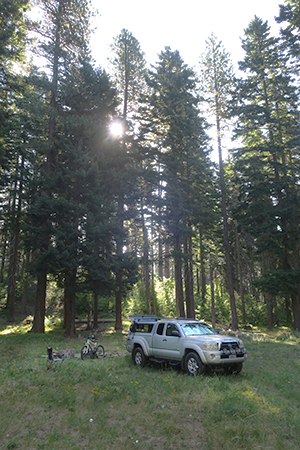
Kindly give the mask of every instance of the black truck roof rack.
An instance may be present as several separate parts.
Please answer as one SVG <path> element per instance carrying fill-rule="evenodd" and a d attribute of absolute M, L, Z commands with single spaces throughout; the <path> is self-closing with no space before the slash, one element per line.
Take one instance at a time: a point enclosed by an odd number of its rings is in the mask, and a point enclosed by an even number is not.
<path fill-rule="evenodd" d="M 133 322 L 154 322 L 158 320 L 157 316 L 155 315 L 129 315 L 130 320 Z"/>

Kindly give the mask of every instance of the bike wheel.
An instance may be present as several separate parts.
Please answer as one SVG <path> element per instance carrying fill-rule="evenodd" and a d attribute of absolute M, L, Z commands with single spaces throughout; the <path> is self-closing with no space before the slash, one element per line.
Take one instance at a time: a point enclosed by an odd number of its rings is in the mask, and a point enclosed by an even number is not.
<path fill-rule="evenodd" d="M 102 345 L 98 345 L 96 348 L 96 352 L 95 353 L 97 358 L 103 358 L 105 353 L 104 351 L 104 347 Z"/>
<path fill-rule="evenodd" d="M 91 353 L 88 347 L 87 346 L 83 346 L 81 350 L 81 359 L 84 360 L 90 358 L 91 354 Z"/>

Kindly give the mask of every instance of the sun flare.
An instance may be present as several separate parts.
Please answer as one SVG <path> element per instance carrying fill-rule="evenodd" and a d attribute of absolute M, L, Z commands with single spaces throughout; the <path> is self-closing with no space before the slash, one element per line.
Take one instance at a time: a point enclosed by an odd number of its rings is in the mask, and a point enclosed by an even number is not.
<path fill-rule="evenodd" d="M 110 132 L 113 137 L 118 138 L 122 136 L 124 132 L 123 124 L 117 120 L 110 125 Z"/>

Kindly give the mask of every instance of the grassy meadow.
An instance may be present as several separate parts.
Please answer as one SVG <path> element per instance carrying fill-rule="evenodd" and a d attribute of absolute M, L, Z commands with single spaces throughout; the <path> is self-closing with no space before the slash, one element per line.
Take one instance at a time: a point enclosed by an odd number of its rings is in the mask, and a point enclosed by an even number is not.
<path fill-rule="evenodd" d="M 248 354 L 248 358 L 240 375 L 234 376 L 219 374 L 206 375 L 193 378 L 178 369 L 152 364 L 142 369 L 135 367 L 124 347 L 126 331 L 117 334 L 109 324 L 101 331 L 99 341 L 104 347 L 108 357 L 101 360 L 94 359 L 83 361 L 79 357 L 80 350 L 85 341 L 80 330 L 75 340 L 65 339 L 60 328 L 49 323 L 45 335 L 27 333 L 29 326 L 6 327 L 4 319 L 0 319 L 0 449 L 94 450 L 144 449 L 170 449 L 225 450 L 230 449 L 295 450 L 300 448 L 300 338 L 298 334 L 282 330 L 266 333 L 256 331 L 243 338 Z M 65 361 L 55 370 L 46 370 L 46 346 L 52 346 L 54 350 L 75 349 L 75 357 Z M 126 329 L 130 323 L 124 323 Z"/>

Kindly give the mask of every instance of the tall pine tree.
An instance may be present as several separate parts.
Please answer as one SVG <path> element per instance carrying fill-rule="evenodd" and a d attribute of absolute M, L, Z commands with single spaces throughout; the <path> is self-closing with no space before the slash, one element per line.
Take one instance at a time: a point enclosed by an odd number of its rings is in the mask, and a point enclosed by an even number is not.
<path fill-rule="evenodd" d="M 255 237 L 258 250 L 262 257 L 262 270 L 259 284 L 265 295 L 268 311 L 268 327 L 272 326 L 273 299 L 278 295 L 289 296 L 292 302 L 295 329 L 300 329 L 299 244 L 299 190 L 297 181 L 299 173 L 299 137 L 297 103 L 297 95 L 290 76 L 288 64 L 277 39 L 270 36 L 270 29 L 267 22 L 255 17 L 246 30 L 242 45 L 245 52 L 245 58 L 240 64 L 240 69 L 244 71 L 246 76 L 240 83 L 238 91 L 239 107 L 237 111 L 238 121 L 237 134 L 243 139 L 243 147 L 237 152 L 235 166 L 241 185 L 240 207 L 243 212 L 242 223 L 246 230 Z"/>
<path fill-rule="evenodd" d="M 173 253 L 175 264 L 176 312 L 181 316 L 195 317 L 192 279 L 192 250 L 191 241 L 201 208 L 201 202 L 205 202 L 205 194 L 207 190 L 206 182 L 209 169 L 207 154 L 207 136 L 205 131 L 206 125 L 199 111 L 199 99 L 196 88 L 197 84 L 195 73 L 183 62 L 178 51 L 173 52 L 168 46 L 159 54 L 159 61 L 147 77 L 147 81 L 149 92 L 144 99 L 148 104 L 143 112 L 144 129 L 143 134 L 145 141 L 153 155 L 154 160 L 160 167 L 161 186 L 164 191 L 161 198 L 164 226 L 167 231 L 173 247 Z M 185 260 L 185 304 L 184 301 L 184 289 L 182 275 Z"/>
<path fill-rule="evenodd" d="M 128 192 L 137 190 L 136 176 L 137 176 L 133 142 L 135 122 L 135 115 L 138 105 L 138 99 L 144 84 L 145 63 L 144 54 L 141 50 L 138 40 L 128 30 L 123 29 L 120 34 L 114 40 L 112 47 L 112 56 L 111 61 L 113 78 L 116 84 L 120 101 L 120 110 L 121 122 L 123 126 L 123 134 L 120 138 L 120 147 L 121 151 L 119 157 L 120 167 L 119 178 L 117 182 L 118 188 L 118 228 L 116 234 L 117 252 L 119 260 L 119 266 L 116 272 L 116 319 L 115 326 L 116 330 L 122 330 L 122 318 L 123 276 L 123 271 L 126 270 L 126 259 L 123 253 L 126 234 L 124 227 L 124 222 L 126 218 L 125 209 L 128 211 L 130 200 Z"/>
<path fill-rule="evenodd" d="M 224 250 L 226 263 L 227 278 L 231 309 L 231 323 L 234 330 L 238 329 L 238 322 L 234 291 L 232 268 L 230 256 L 230 248 L 228 226 L 228 216 L 226 202 L 226 195 L 222 149 L 222 134 L 230 94 L 233 84 L 233 70 L 229 55 L 225 50 L 221 42 L 217 41 L 216 37 L 213 34 L 207 41 L 207 48 L 201 59 L 201 71 L 202 87 L 205 100 L 207 101 L 215 117 L 216 125 L 216 131 L 219 160 L 219 172 L 221 196 L 223 231 Z"/>
<path fill-rule="evenodd" d="M 35 200 L 31 207 L 34 216 L 38 216 L 36 233 L 40 238 L 39 251 L 36 255 L 36 267 L 38 275 L 33 330 L 37 332 L 44 332 L 45 303 L 47 280 L 47 273 L 52 269 L 53 247 L 51 243 L 54 221 L 50 218 L 55 212 L 53 205 L 53 196 L 55 196 L 56 182 L 56 169 L 60 148 L 60 132 L 59 116 L 63 111 L 64 105 L 60 101 L 61 82 L 64 78 L 64 72 L 71 66 L 79 65 L 80 58 L 85 59 L 85 55 L 88 54 L 89 20 L 90 16 L 88 1 L 73 0 L 66 2 L 62 0 L 39 0 L 42 21 L 36 31 L 40 37 L 39 46 L 39 51 L 44 58 L 48 67 L 48 90 L 45 94 L 47 104 L 48 124 L 47 135 L 42 139 L 45 144 L 45 153 L 46 161 L 40 172 L 39 196 L 35 196 Z M 70 300 L 73 305 L 73 297 L 71 296 Z"/>

